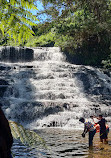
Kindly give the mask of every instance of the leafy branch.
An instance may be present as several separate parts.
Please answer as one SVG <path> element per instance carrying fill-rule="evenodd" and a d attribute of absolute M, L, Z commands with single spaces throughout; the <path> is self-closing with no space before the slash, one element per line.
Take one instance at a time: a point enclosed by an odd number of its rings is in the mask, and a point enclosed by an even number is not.
<path fill-rule="evenodd" d="M 9 0 L 11 1 L 4 0 L 0 0 L 0 29 L 2 33 L 2 36 L 7 36 L 11 39 L 14 39 L 15 43 L 18 42 L 19 42 L 20 45 L 22 43 L 29 38 L 29 37 L 34 35 L 34 33 L 31 28 L 33 26 L 37 24 L 35 22 L 38 20 L 35 15 L 34 15 L 28 10 L 37 10 L 37 7 L 35 5 L 33 0 Z"/>

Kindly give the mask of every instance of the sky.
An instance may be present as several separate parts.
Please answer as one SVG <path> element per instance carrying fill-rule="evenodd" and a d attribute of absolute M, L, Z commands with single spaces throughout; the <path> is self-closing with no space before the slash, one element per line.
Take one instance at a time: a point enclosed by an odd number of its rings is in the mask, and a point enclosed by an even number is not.
<path fill-rule="evenodd" d="M 36 1 L 36 5 L 38 10 L 39 11 L 33 10 L 30 11 L 35 15 L 37 15 L 37 12 L 43 10 L 44 9 L 42 3 L 40 1 Z M 45 21 L 45 20 L 47 16 L 45 14 L 38 17 L 42 20 L 35 22 L 38 23 Z"/>

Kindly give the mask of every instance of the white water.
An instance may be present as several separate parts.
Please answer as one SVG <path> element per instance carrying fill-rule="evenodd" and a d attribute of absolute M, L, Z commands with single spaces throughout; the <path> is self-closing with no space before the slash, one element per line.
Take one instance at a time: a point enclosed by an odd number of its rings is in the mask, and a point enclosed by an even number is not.
<path fill-rule="evenodd" d="M 8 119 L 15 120 L 27 124 L 27 126 L 33 129 L 49 126 L 53 126 L 60 127 L 68 129 L 69 128 L 80 128 L 81 126 L 78 121 L 79 117 L 83 116 L 88 117 L 93 114 L 97 114 L 102 111 L 104 115 L 110 117 L 111 111 L 110 105 L 111 105 L 109 97 L 111 93 L 111 78 L 104 74 L 98 69 L 90 67 L 79 65 L 74 65 L 69 63 L 65 61 L 65 57 L 58 47 L 51 48 L 33 48 L 34 52 L 34 61 L 30 62 L 18 63 L 7 63 L 1 62 L 1 65 L 7 67 L 11 67 L 11 70 L 6 70 L 1 72 L 1 78 L 8 80 L 10 85 L 5 93 L 4 98 L 0 100 L 4 105 L 4 110 L 7 115 Z M 85 74 L 89 79 L 88 81 L 84 81 L 86 85 L 84 85 L 82 80 L 79 74 Z M 89 84 L 90 81 L 90 88 L 85 91 L 85 86 Z M 98 90 L 103 87 L 102 93 Z M 98 94 L 92 93 L 92 91 L 97 91 Z M 105 98 L 107 100 L 103 99 L 103 96 L 109 96 Z M 93 76 L 90 72 L 94 72 Z"/>

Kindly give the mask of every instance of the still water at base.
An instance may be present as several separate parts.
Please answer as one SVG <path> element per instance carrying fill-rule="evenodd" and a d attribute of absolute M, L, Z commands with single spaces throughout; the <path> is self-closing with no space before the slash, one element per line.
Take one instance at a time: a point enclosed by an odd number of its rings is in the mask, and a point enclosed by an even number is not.
<path fill-rule="evenodd" d="M 56 158 L 105 158 L 111 158 L 111 135 L 109 132 L 109 140 L 108 144 L 101 144 L 99 141 L 99 134 L 97 133 L 94 138 L 94 145 L 93 149 L 89 149 L 88 146 L 88 135 L 87 133 L 85 138 L 82 138 L 81 135 L 82 131 L 74 130 L 65 130 L 56 128 L 49 128 L 45 129 L 37 130 L 37 133 L 46 141 L 47 149 L 46 149 L 43 147 L 38 146 L 37 149 L 33 148 L 32 149 L 21 144 L 20 142 L 16 141 L 15 141 L 13 146 L 12 151 L 14 155 L 14 158 Z"/>

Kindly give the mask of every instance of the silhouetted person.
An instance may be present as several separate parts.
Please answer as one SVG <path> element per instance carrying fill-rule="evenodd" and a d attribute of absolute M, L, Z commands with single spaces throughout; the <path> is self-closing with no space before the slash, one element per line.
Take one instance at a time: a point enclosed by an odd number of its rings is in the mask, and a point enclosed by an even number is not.
<path fill-rule="evenodd" d="M 0 102 L 0 158 L 11 158 L 11 148 L 13 143 L 13 139 L 10 128 L 9 123 L 4 114 L 4 113 L 1 108 L 2 104 Z"/>
<path fill-rule="evenodd" d="M 100 140 L 103 144 L 103 139 L 105 143 L 107 143 L 108 135 L 108 129 L 106 128 L 106 124 L 107 120 L 106 122 L 105 118 L 103 118 L 103 117 L 100 113 L 99 117 L 94 117 L 96 118 L 100 121 L 96 122 L 95 122 L 93 118 L 93 120 L 95 124 L 99 124 L 100 126 Z"/>

